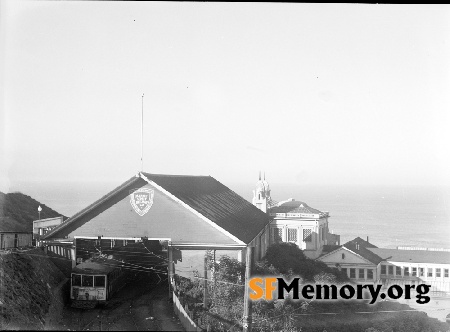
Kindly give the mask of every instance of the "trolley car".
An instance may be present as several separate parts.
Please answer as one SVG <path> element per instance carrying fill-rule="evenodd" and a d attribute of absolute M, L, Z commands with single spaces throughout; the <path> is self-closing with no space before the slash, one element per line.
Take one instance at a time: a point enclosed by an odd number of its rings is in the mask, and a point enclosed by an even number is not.
<path fill-rule="evenodd" d="M 121 278 L 123 274 L 121 263 L 106 259 L 90 259 L 72 268 L 71 279 L 70 297 L 73 307 L 84 308 L 92 308 L 99 304 L 105 304 L 122 285 Z"/>

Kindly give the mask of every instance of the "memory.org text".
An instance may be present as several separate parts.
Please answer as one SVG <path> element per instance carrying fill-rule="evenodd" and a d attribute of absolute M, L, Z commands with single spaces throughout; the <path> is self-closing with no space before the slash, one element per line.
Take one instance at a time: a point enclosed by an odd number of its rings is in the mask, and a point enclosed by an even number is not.
<path fill-rule="evenodd" d="M 264 300 L 284 299 L 288 293 L 290 298 L 296 300 L 302 298 L 308 300 L 361 300 L 368 299 L 370 304 L 374 304 L 379 298 L 383 300 L 387 297 L 394 300 L 402 298 L 407 299 L 411 299 L 411 294 L 414 293 L 417 304 L 425 304 L 430 302 L 430 297 L 425 295 L 430 291 L 431 286 L 426 284 L 412 285 L 391 285 L 382 293 L 382 284 L 346 284 L 342 285 L 300 284 L 300 278 L 293 278 L 290 282 L 286 282 L 282 277 L 274 278 L 276 277 L 256 277 L 249 280 L 249 286 L 251 290 L 249 296 L 251 300 L 266 299 Z M 276 297 L 273 296 L 276 290 Z"/>

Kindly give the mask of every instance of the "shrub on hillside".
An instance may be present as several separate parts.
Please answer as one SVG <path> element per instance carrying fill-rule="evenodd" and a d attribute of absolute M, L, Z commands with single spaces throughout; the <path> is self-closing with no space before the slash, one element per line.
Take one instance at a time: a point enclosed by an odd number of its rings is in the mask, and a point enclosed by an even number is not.
<path fill-rule="evenodd" d="M 337 269 L 331 268 L 322 262 L 317 261 L 307 258 L 299 247 L 292 243 L 286 243 L 284 242 L 271 245 L 268 249 L 262 263 L 257 266 L 257 271 L 261 274 L 261 272 L 267 272 L 271 274 L 268 267 L 273 266 L 273 268 L 283 275 L 288 276 L 298 275 L 306 281 L 327 282 L 342 282 L 350 280 L 346 276 Z"/>
<path fill-rule="evenodd" d="M 396 331 L 403 332 L 410 331 L 414 332 L 425 331 L 429 332 L 449 330 L 443 329 L 446 325 L 419 312 L 400 312 L 408 308 L 392 302 L 382 302 L 371 306 L 361 302 L 335 301 L 326 302 L 316 301 L 299 301 L 283 300 L 267 301 L 263 300 L 253 301 L 253 331 L 291 331 L 320 332 L 333 330 L 338 332 L 355 331 L 378 332 Z M 244 282 L 245 264 L 224 255 L 217 263 L 210 260 L 209 266 L 212 282 L 208 282 L 208 312 L 214 316 L 204 314 L 203 307 L 196 307 L 196 322 L 198 318 L 213 331 L 228 331 L 241 328 L 243 311 L 245 286 Z M 319 283 L 338 283 L 345 280 L 338 270 L 329 268 L 325 264 L 313 261 L 304 256 L 300 249 L 289 244 L 278 244 L 270 247 L 265 259 L 255 264 L 253 275 L 293 276 L 294 272 L 302 278 Z M 192 304 L 202 303 L 204 282 L 200 279 L 190 280 L 176 277 L 179 288 Z M 378 313 L 363 315 L 355 313 L 371 311 Z M 329 312 L 337 314 L 326 316 L 322 315 Z"/>

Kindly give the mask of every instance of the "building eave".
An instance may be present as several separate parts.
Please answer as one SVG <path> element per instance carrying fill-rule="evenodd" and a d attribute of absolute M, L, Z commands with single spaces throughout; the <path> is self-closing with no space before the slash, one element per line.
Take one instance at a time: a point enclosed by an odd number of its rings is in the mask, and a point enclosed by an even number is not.
<path fill-rule="evenodd" d="M 80 218 L 89 213 L 106 202 L 125 188 L 129 186 L 135 182 L 140 178 L 138 173 L 137 175 L 131 178 L 102 197 L 87 207 L 78 212 L 73 216 L 68 219 L 64 222 L 57 226 L 49 232 L 42 237 L 42 240 L 54 239 L 58 238 L 57 234 L 80 219 Z M 66 237 L 60 237 L 60 239 L 64 239 Z"/>

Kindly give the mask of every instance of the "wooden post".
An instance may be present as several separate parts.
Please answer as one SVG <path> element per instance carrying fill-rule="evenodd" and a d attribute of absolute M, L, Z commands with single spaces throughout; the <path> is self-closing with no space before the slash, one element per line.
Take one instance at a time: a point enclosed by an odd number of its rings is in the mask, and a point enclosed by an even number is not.
<path fill-rule="evenodd" d="M 211 274 L 211 278 L 213 281 L 213 289 L 212 302 L 214 305 L 215 301 L 216 287 L 217 284 L 215 276 L 216 268 L 215 266 L 216 262 L 216 250 L 213 250 L 213 261 Z"/>
<path fill-rule="evenodd" d="M 204 262 L 204 301 L 203 305 L 205 310 L 209 309 L 207 307 L 208 288 L 207 271 L 208 256 L 205 253 Z M 210 330 L 210 326 L 208 322 L 208 316 L 206 316 L 206 320 L 205 323 L 206 327 L 206 331 L 209 332 Z"/>
<path fill-rule="evenodd" d="M 206 255 L 205 254 L 204 261 L 204 308 L 207 309 L 207 297 L 208 291 L 207 274 L 207 261 L 208 259 Z"/>
<path fill-rule="evenodd" d="M 168 273 L 169 291 L 169 300 L 173 299 L 172 298 L 172 284 L 174 275 L 173 266 L 173 249 L 170 241 L 168 244 Z"/>
<path fill-rule="evenodd" d="M 243 332 L 252 332 L 252 303 L 249 296 L 250 292 L 249 286 L 249 282 L 251 275 L 253 261 L 252 260 L 252 247 L 248 246 L 246 249 L 246 260 L 245 281 L 245 285 L 244 304 L 243 327 Z"/>
<path fill-rule="evenodd" d="M 76 247 L 73 247 L 69 250 L 71 250 L 72 266 L 73 269 L 76 265 Z"/>

